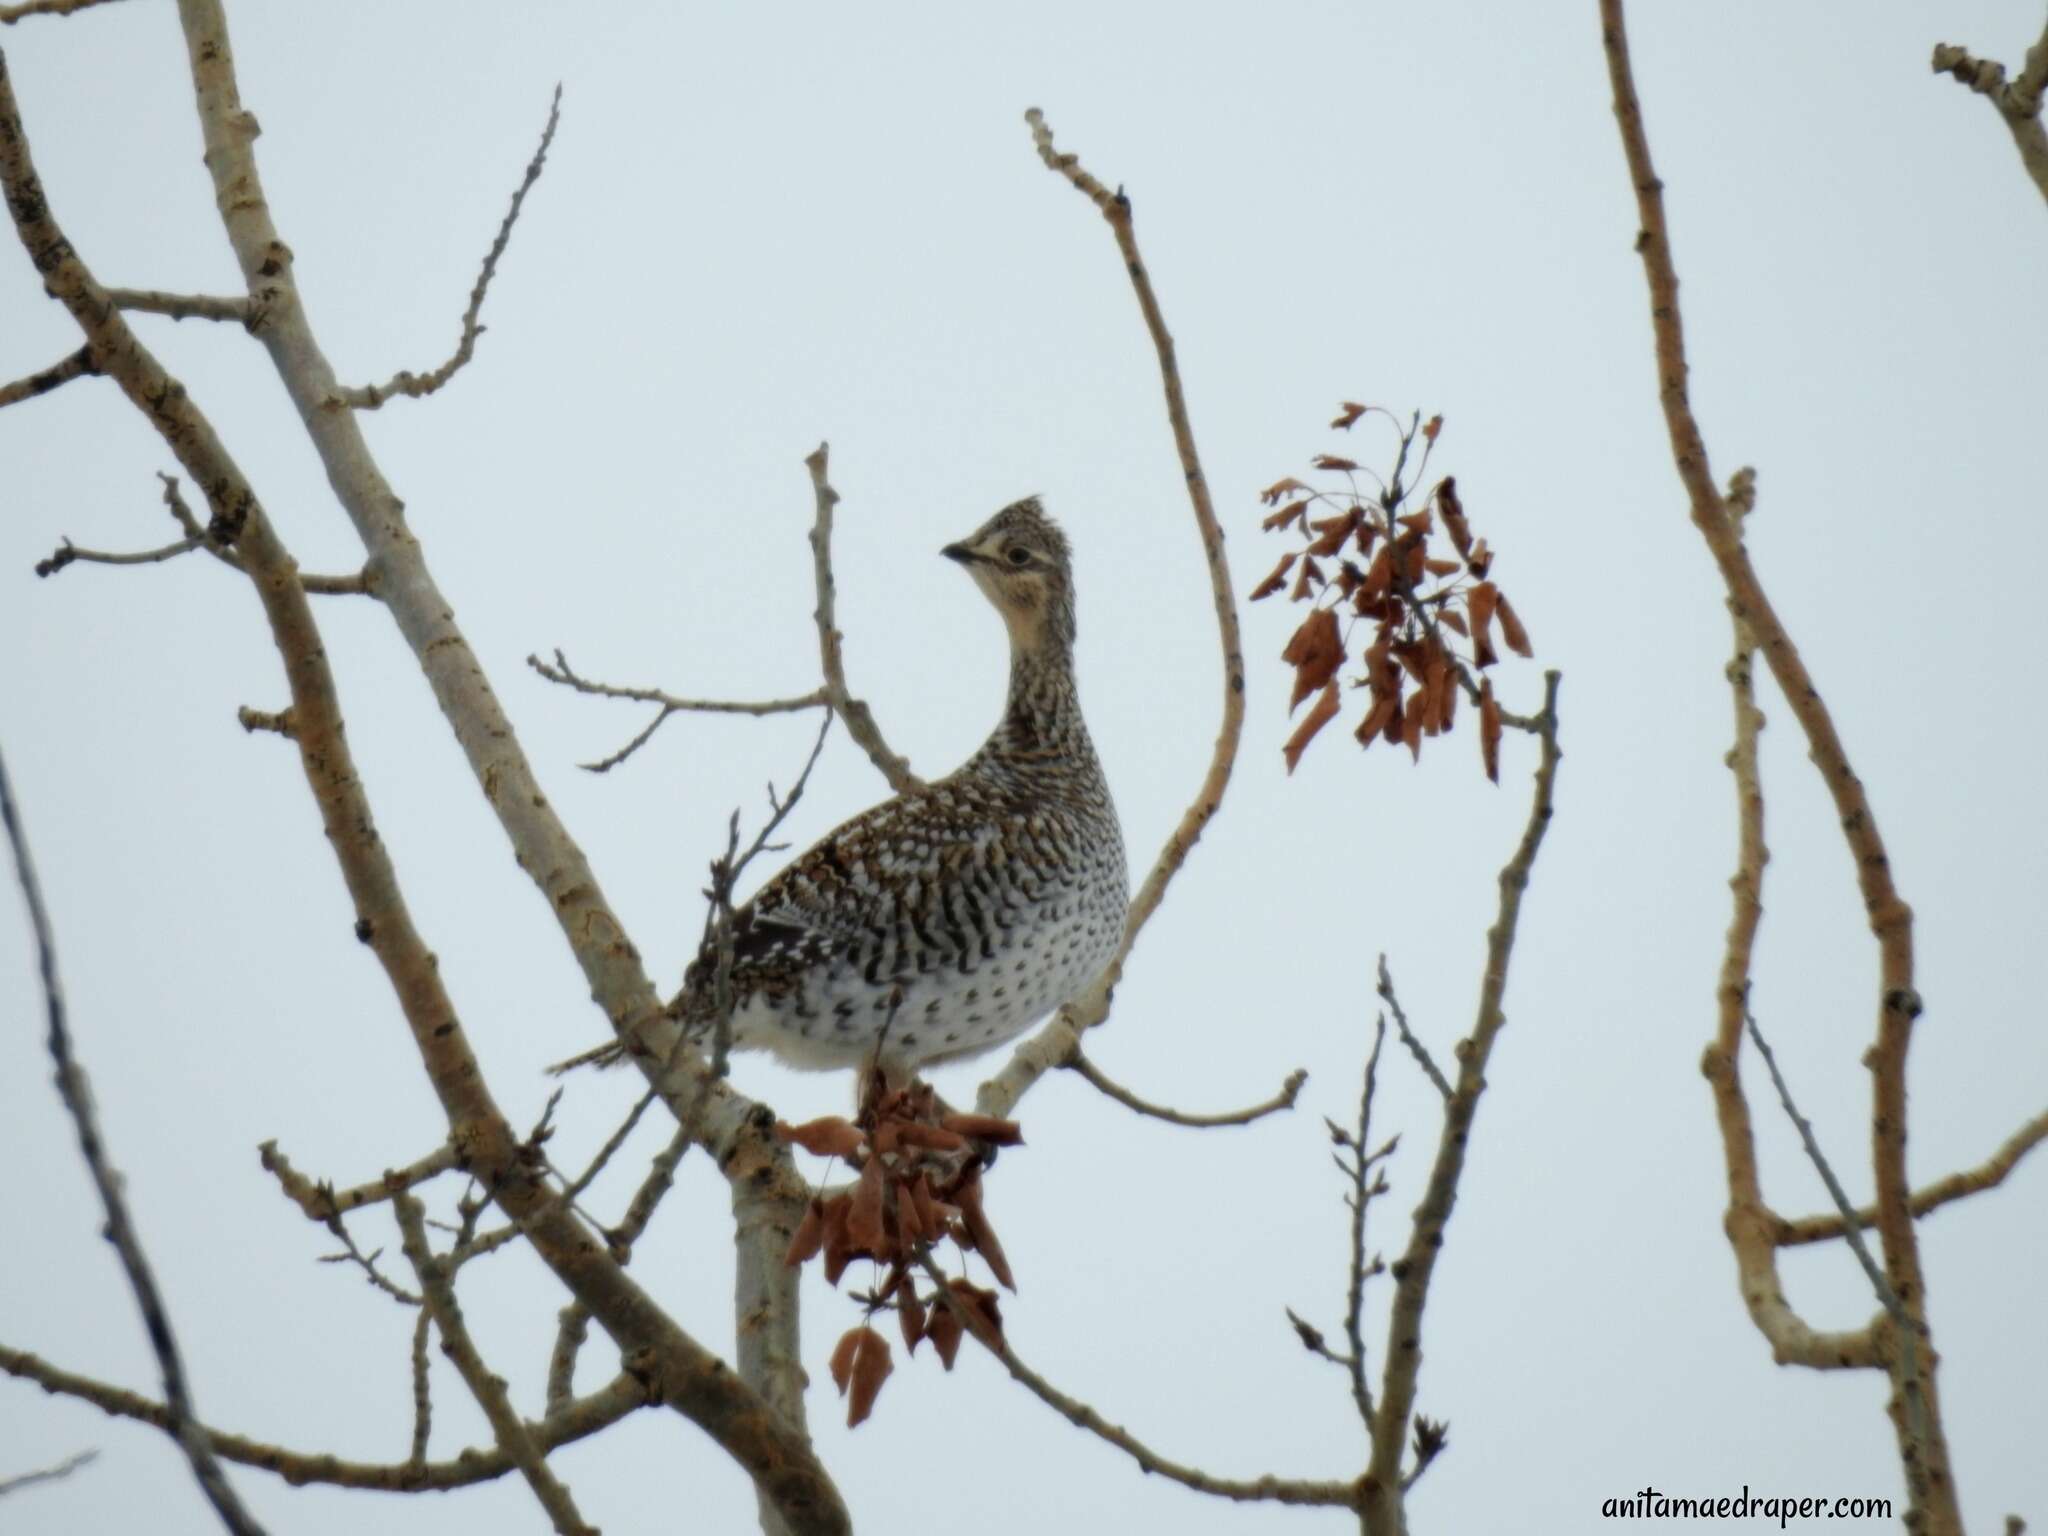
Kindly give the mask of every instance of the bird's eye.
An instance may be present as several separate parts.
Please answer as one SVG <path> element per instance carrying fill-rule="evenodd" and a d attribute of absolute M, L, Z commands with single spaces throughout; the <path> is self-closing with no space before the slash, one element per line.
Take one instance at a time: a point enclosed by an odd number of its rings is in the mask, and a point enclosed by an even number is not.
<path fill-rule="evenodd" d="M 1029 551 L 1021 546 L 1011 546 L 1005 552 L 1005 558 L 1012 567 L 1022 567 L 1030 563 L 1031 557 Z"/>

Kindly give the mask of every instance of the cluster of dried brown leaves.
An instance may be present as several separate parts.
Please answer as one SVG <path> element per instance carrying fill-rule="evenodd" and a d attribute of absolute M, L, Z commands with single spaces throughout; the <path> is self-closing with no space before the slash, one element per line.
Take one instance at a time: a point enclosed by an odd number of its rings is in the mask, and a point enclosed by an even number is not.
<path fill-rule="evenodd" d="M 1461 688 L 1478 703 L 1481 754 L 1488 777 L 1497 783 L 1501 714 L 1484 669 L 1495 663 L 1494 626 L 1508 650 L 1531 656 L 1528 633 L 1490 573 L 1495 557 L 1484 538 L 1474 539 L 1453 478 L 1442 477 L 1409 512 L 1442 426 L 1442 417 L 1401 419 L 1383 408 L 1345 402 L 1330 426 L 1347 431 L 1369 413 L 1391 421 L 1400 437 L 1395 462 L 1385 479 L 1352 459 L 1324 453 L 1313 460 L 1314 470 L 1342 478 L 1342 489 L 1320 488 L 1290 476 L 1261 491 L 1261 502 L 1277 509 L 1262 521 L 1265 532 L 1295 531 L 1302 539 L 1249 594 L 1255 602 L 1287 588 L 1289 601 L 1312 604 L 1280 658 L 1296 668 L 1289 713 L 1313 694 L 1316 699 L 1283 748 L 1290 774 L 1309 744 L 1340 710 L 1340 673 L 1367 626 L 1372 638 L 1357 653 L 1362 672 L 1351 683 L 1370 692 L 1365 710 L 1353 734 L 1364 748 L 1377 739 L 1406 745 L 1418 759 L 1423 738 L 1449 732 Z M 1402 478 L 1419 441 L 1420 458 L 1411 479 Z M 1452 553 L 1431 546 L 1441 526 Z M 1361 485 L 1361 475 L 1378 482 L 1376 491 Z"/>
<path fill-rule="evenodd" d="M 822 1256 L 825 1278 L 835 1286 L 853 1259 L 872 1260 L 880 1282 L 862 1297 L 870 1320 L 879 1310 L 894 1309 L 908 1353 L 928 1338 L 948 1371 L 967 1328 L 1001 1338 L 1002 1320 L 996 1291 L 956 1277 L 920 1294 L 915 1272 L 932 1244 L 949 1239 L 963 1252 L 978 1252 L 1000 1285 L 1016 1290 L 1010 1266 L 983 1207 L 981 1172 L 987 1147 L 1019 1145 L 1022 1136 L 1016 1122 L 944 1110 L 931 1087 L 915 1081 L 903 1089 L 873 1093 L 855 1120 L 829 1116 L 794 1126 L 778 1122 L 778 1136 L 815 1154 L 842 1159 L 860 1171 L 851 1189 L 810 1201 L 785 1257 L 792 1267 Z M 893 1366 L 889 1343 L 867 1321 L 843 1334 L 830 1359 L 831 1375 L 848 1404 L 849 1427 L 864 1421 Z"/>

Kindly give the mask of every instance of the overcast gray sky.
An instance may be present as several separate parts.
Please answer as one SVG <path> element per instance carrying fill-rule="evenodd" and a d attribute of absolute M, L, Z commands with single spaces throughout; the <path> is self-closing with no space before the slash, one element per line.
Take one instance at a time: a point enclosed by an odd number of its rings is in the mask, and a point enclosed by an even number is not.
<path fill-rule="evenodd" d="M 1640 1490 L 1900 1494 L 1879 1379 L 1778 1370 L 1738 1303 L 1711 1108 L 1701 1076 L 1733 847 L 1725 611 L 1669 462 L 1593 5 L 570 6 L 231 6 L 267 186 L 318 332 L 345 378 L 437 362 L 559 79 L 564 124 L 491 296 L 477 362 L 436 399 L 393 403 L 365 427 L 548 788 L 662 981 L 680 976 L 725 815 L 798 767 L 812 722 L 680 719 L 618 774 L 584 775 L 642 716 L 548 688 L 521 661 L 558 644 L 588 673 L 696 694 L 785 695 L 814 685 L 804 453 L 829 438 L 841 508 L 840 611 L 855 686 L 921 772 L 950 768 L 988 729 L 1004 679 L 1001 626 L 937 549 L 1019 494 L 1041 492 L 1077 546 L 1083 699 L 1137 860 L 1148 861 L 1201 775 L 1219 691 L 1205 582 L 1136 305 L 1100 219 L 1030 152 L 1027 105 L 1134 201 L 1242 593 L 1281 551 L 1257 530 L 1256 490 L 1334 445 L 1323 424 L 1345 397 L 1446 415 L 1440 450 L 1547 664 L 1563 668 L 1566 761 L 1462 1194 L 1428 1315 L 1420 1410 L 1451 1422 L 1451 1447 L 1413 1496 L 1418 1531 L 1590 1530 L 1603 1499 Z M 2010 61 L 2039 33 L 2037 1 L 1637 7 L 1637 69 L 1684 280 L 1697 401 L 1720 474 L 1759 467 L 1752 546 L 1870 789 L 1918 928 L 1925 1014 L 1912 1060 L 1914 1180 L 1978 1159 L 2048 1098 L 2035 954 L 2048 904 L 2037 677 L 2048 224 L 1991 109 L 1926 66 L 1941 39 Z M 32 576 L 61 535 L 105 549 L 162 543 L 161 445 L 109 385 L 90 380 L 0 415 L 0 727 L 57 920 L 78 1038 L 211 1423 L 303 1448 L 398 1460 L 409 1432 L 408 1316 L 368 1290 L 267 1182 L 254 1147 L 275 1136 L 302 1169 L 353 1182 L 429 1149 L 440 1115 L 349 907 L 291 752 L 236 726 L 235 706 L 283 704 L 276 656 L 240 579 L 209 562 Z M 1139 1092 L 1191 1109 L 1249 1103 L 1306 1066 L 1301 1110 L 1245 1131 L 1193 1133 L 1137 1120 L 1074 1079 L 1043 1083 L 989 1195 L 1023 1289 L 1005 1314 L 1023 1356 L 1167 1453 L 1223 1474 L 1353 1475 L 1360 1441 L 1341 1374 L 1302 1353 L 1281 1310 L 1337 1321 L 1346 1229 L 1320 1116 L 1351 1113 L 1384 949 L 1420 1032 L 1443 1053 L 1470 1025 L 1495 872 L 1522 823 L 1531 750 L 1512 738 L 1497 791 L 1466 735 L 1409 762 L 1332 735 L 1285 777 L 1287 612 L 1248 608 L 1249 725 L 1230 798 L 1137 951 L 1094 1055 Z M 510 1114 L 538 1115 L 545 1063 L 601 1038 L 602 1022 L 383 612 L 335 600 L 320 607 L 365 778 L 412 903 Z M 863 1528 L 1340 1530 L 1343 1515 L 1222 1505 L 1145 1478 L 968 1353 L 950 1378 L 920 1353 L 851 1435 L 825 1385 L 810 1400 L 818 1443 Z M 137 0 L 1 36 L 54 210 L 103 282 L 227 292 L 236 272 L 212 206 L 173 8 Z M 48 1076 L 19 901 L 0 893 L 0 1165 L 8 1168 L 0 1339 L 152 1392 L 154 1371 Z M 1830 809 L 1782 705 L 1766 695 L 1771 864 L 1755 1004 L 1822 1138 L 1864 1197 L 1874 956 Z M 2036 1168 L 1923 1226 L 1947 1423 L 1971 1527 L 2048 1517 L 2042 1398 L 2048 1174 Z M 0 1381 L 0 1476 L 100 1446 L 97 1465 L 0 1506 L 7 1530 L 202 1532 L 211 1518 L 162 1437 Z M 137 324 L 220 427 L 307 569 L 350 570 L 361 553 L 260 350 L 235 328 L 141 318 Z M 753 1501 L 741 1475 L 674 1418 L 648 1416 L 559 1458 L 589 1517 L 611 1531 L 744 1529 Z M 429 1500 L 304 1491 L 233 1474 L 278 1532 L 544 1530 L 517 1481 Z M 725 1186 L 690 1161 L 634 1270 L 708 1343 L 731 1345 Z M 559 1291 L 517 1251 L 466 1277 L 465 1301 L 488 1355 L 534 1410 Z M 0 242 L 0 375 L 41 368 L 78 342 L 12 241 Z M 1436 1135 L 1434 1090 L 1390 1058 L 1379 1123 L 1404 1133 L 1378 1232 L 1397 1243 Z M 1788 1254 L 1789 1292 L 1817 1326 L 1857 1326 L 1874 1303 L 1846 1252 Z M 802 843 L 886 792 L 859 751 L 835 738 L 791 829 Z M 1754 1089 L 1769 1195 L 1789 1215 L 1826 1200 L 1787 1127 Z M 793 1119 L 845 1107 L 848 1085 L 743 1059 L 738 1081 Z M 573 1085 L 558 1150 L 591 1148 L 635 1092 L 625 1079 Z M 811 1281 L 805 1347 L 814 1378 L 855 1307 Z M 439 1363 L 435 1455 L 489 1436 Z M 1511 706 L 1535 702 L 1536 664 L 1500 676 Z"/>

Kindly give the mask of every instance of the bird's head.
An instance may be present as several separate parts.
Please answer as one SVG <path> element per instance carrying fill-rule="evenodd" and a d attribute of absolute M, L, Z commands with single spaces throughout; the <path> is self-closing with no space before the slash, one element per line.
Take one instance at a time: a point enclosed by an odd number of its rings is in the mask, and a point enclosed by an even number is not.
<path fill-rule="evenodd" d="M 1026 651 L 1072 646 L 1075 634 L 1069 541 L 1033 496 L 1005 507 L 964 540 L 947 546 L 941 553 L 964 566 L 1004 619 L 1015 649 Z"/>

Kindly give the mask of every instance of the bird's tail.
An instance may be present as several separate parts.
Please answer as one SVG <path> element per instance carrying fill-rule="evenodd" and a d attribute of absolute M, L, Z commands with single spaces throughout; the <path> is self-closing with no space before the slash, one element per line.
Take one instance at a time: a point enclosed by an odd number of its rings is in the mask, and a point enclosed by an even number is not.
<path fill-rule="evenodd" d="M 596 1066 L 600 1068 L 614 1067 L 624 1060 L 625 1053 L 622 1045 L 616 1040 L 553 1064 L 545 1070 L 552 1076 L 561 1076 L 586 1066 Z"/>

